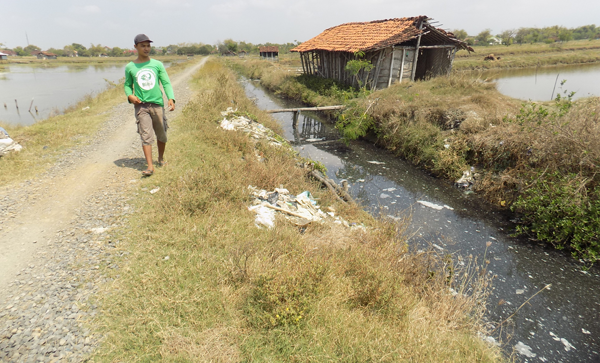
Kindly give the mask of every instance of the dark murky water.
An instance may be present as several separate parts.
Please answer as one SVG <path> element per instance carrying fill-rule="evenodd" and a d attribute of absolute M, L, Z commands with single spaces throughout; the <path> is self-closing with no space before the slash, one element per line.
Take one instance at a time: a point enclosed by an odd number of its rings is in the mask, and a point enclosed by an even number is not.
<path fill-rule="evenodd" d="M 495 81 L 500 92 L 511 97 L 524 100 L 541 101 L 548 101 L 554 99 L 558 93 L 563 97 L 571 92 L 575 92 L 574 99 L 595 96 L 600 96 L 600 65 L 596 64 L 589 65 L 577 65 L 554 67 L 488 71 L 482 74 L 482 79 L 487 79 Z M 562 86 L 561 81 L 566 81 Z"/>
<path fill-rule="evenodd" d="M 432 177 L 404 161 L 394 157 L 368 143 L 354 141 L 347 146 L 339 141 L 336 129 L 313 113 L 300 114 L 294 128 L 291 113 L 273 114 L 283 125 L 286 137 L 301 155 L 322 162 L 328 169 L 328 176 L 338 182 L 343 179 L 349 180 L 351 194 L 373 213 L 393 216 L 412 212 L 412 245 L 430 244 L 441 253 L 454 253 L 464 256 L 473 255 L 481 262 L 485 252 L 490 272 L 498 276 L 494 281 L 494 287 L 488 302 L 488 321 L 499 322 L 510 316 L 523 303 L 546 285 L 551 284 L 551 288 L 543 291 L 517 312 L 512 321 L 512 325 L 503 329 L 502 341 L 506 352 L 510 353 L 515 346 L 520 348 L 519 359 L 528 362 L 600 362 L 600 274 L 597 268 L 585 273 L 569 256 L 544 246 L 508 237 L 513 226 L 501 212 L 487 208 L 473 195 L 468 195 L 445 182 Z M 298 106 L 264 92 L 255 82 L 243 81 L 247 94 L 262 110 Z M 446 207 L 439 210 L 422 205 L 419 200 Z M 492 242 L 486 253 L 486 244 Z M 510 339 L 503 333 L 511 333 Z"/>

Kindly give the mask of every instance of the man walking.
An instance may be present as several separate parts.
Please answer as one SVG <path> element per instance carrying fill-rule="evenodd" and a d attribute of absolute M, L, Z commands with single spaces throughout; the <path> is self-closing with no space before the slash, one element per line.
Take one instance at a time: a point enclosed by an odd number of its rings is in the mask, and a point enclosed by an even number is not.
<path fill-rule="evenodd" d="M 138 127 L 138 132 L 141 136 L 143 152 L 148 165 L 147 169 L 142 172 L 142 176 L 151 176 L 154 171 L 152 156 L 152 145 L 156 134 L 158 152 L 158 166 L 165 166 L 164 155 L 167 140 L 166 129 L 163 119 L 164 106 L 163 97 L 159 84 L 160 81 L 168 99 L 169 112 L 175 110 L 175 102 L 173 90 L 167 73 L 161 61 L 149 58 L 152 40 L 145 34 L 138 34 L 134 40 L 134 46 L 138 53 L 137 59 L 127 64 L 125 71 L 125 78 L 124 89 L 129 102 L 134 105 L 136 120 Z"/>

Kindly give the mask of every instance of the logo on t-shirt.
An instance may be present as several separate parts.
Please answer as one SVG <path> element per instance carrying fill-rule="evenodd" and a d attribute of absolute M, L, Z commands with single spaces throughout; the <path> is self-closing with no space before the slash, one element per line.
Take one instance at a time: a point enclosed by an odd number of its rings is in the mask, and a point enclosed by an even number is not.
<path fill-rule="evenodd" d="M 138 85 L 144 90 L 150 90 L 154 88 L 156 83 L 156 77 L 154 73 L 151 69 L 141 69 L 136 75 Z"/>

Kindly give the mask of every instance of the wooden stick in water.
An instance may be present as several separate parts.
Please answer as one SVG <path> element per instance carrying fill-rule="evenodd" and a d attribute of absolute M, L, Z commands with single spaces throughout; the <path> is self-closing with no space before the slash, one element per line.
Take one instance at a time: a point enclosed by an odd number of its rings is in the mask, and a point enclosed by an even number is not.
<path fill-rule="evenodd" d="M 32 98 L 29 109 L 28 111 L 31 112 L 31 109 L 33 105 L 34 99 L 35 98 Z"/>

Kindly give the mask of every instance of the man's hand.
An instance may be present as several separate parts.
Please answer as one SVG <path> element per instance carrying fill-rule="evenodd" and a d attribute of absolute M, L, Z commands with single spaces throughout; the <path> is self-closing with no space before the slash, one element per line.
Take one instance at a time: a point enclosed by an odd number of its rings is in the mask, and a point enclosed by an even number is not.
<path fill-rule="evenodd" d="M 140 104 L 142 103 L 140 99 L 137 96 L 133 95 L 129 95 L 128 98 L 129 102 L 135 104 Z"/>
<path fill-rule="evenodd" d="M 173 99 L 169 99 L 168 102 L 168 107 L 169 111 L 174 111 L 175 109 L 175 101 Z"/>

